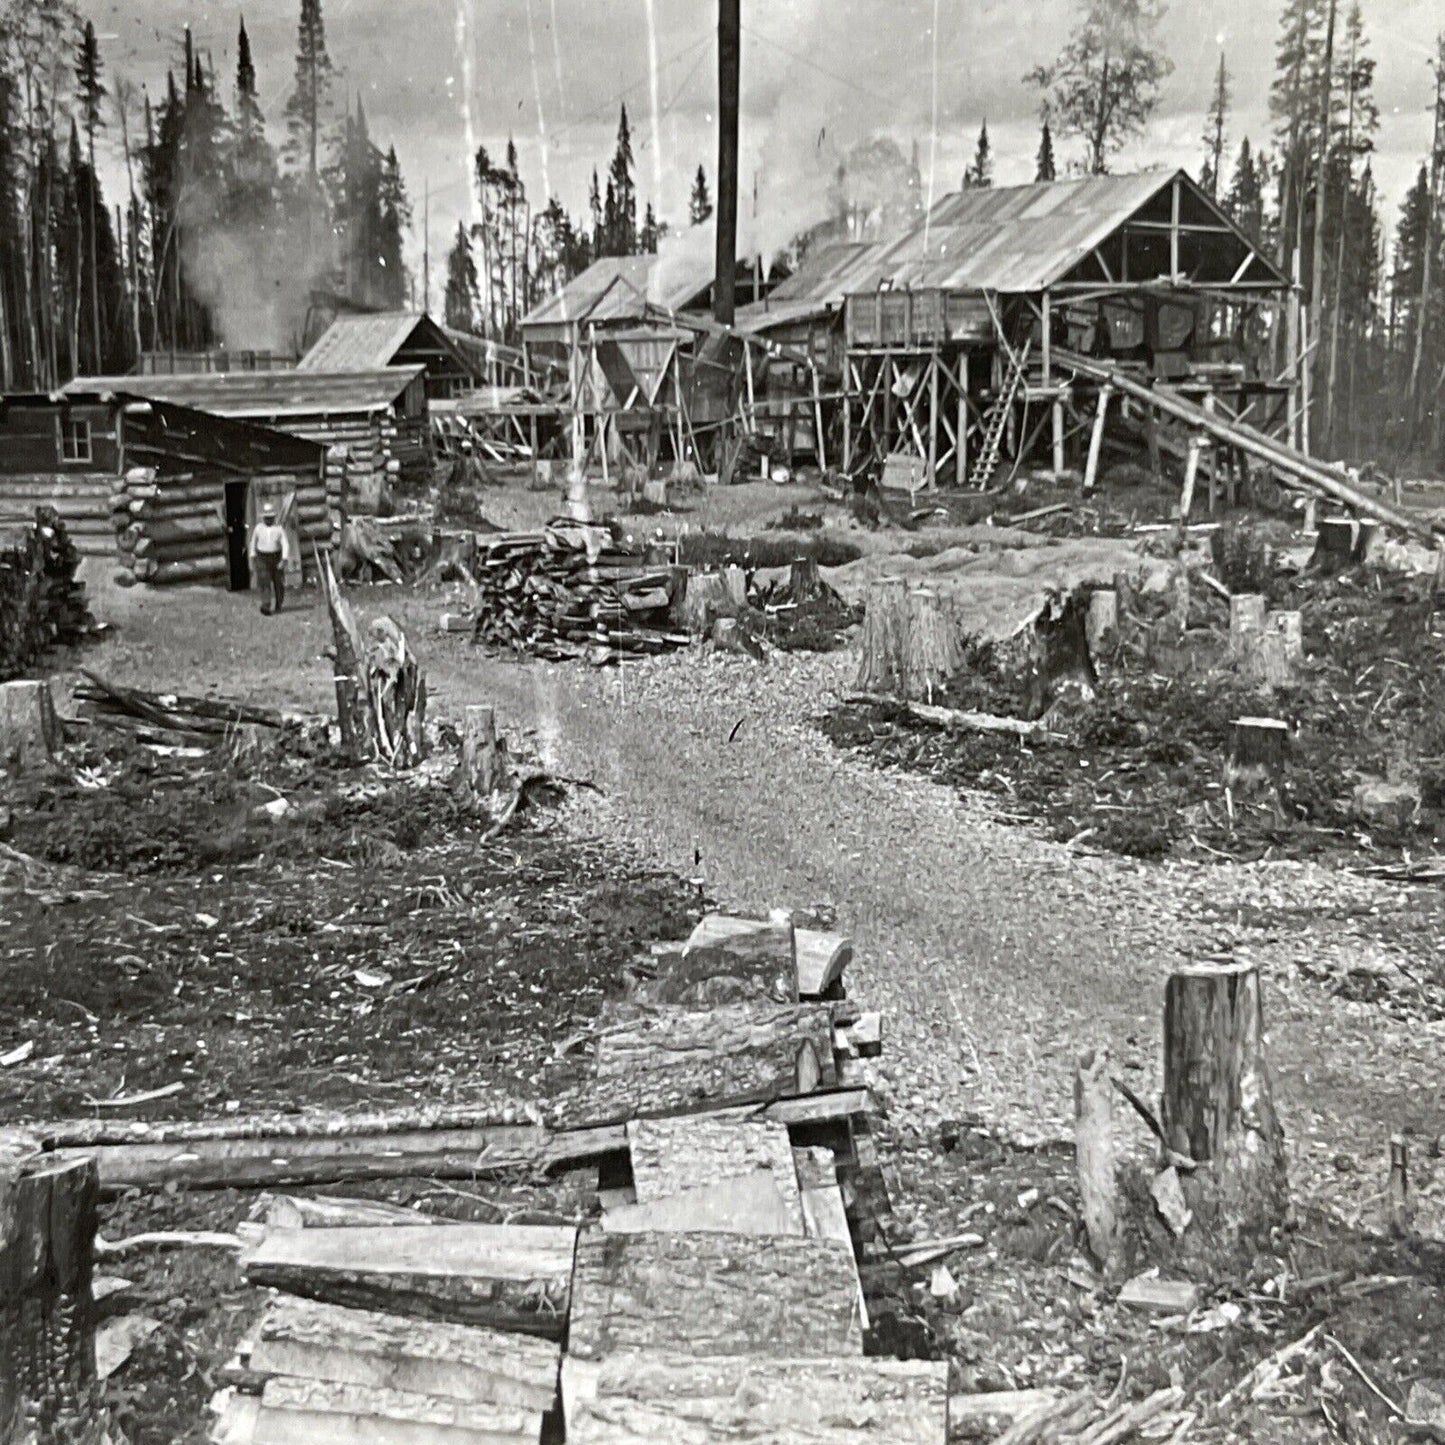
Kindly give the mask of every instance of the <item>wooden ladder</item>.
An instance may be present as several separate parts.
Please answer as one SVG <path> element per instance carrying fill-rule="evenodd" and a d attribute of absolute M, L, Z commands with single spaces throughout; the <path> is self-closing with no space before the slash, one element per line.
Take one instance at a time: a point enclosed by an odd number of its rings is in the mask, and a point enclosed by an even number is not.
<path fill-rule="evenodd" d="M 1031 343 L 1026 342 L 1019 351 L 1011 353 L 1011 361 L 1002 387 L 985 417 L 985 434 L 970 477 L 970 484 L 980 490 L 988 484 L 998 464 L 1003 438 L 1012 407 L 1024 378 Z"/>

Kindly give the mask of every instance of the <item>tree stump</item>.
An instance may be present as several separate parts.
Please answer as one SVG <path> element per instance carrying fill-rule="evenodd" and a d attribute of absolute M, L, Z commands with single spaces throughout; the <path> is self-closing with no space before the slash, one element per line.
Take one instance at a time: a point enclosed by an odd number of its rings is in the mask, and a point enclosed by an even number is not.
<path fill-rule="evenodd" d="M 365 644 L 351 607 L 341 593 L 329 554 L 320 554 L 320 579 L 332 626 L 335 652 L 334 677 L 342 752 L 355 760 L 368 761 L 375 757 L 377 749 L 376 724 L 370 704 L 364 664 Z"/>
<path fill-rule="evenodd" d="M 1076 1170 L 1090 1250 L 1105 1278 L 1117 1277 L 1122 1265 L 1121 1234 L 1112 1109 L 1113 1089 L 1109 1074 L 1109 1051 L 1103 1048 L 1082 1054 L 1076 1066 L 1074 1092 L 1075 1108 Z"/>
<path fill-rule="evenodd" d="M 730 596 L 723 575 L 716 572 L 692 572 L 688 577 L 681 604 L 681 620 L 696 637 L 710 635 L 714 622 L 720 617 L 734 616 L 737 609 Z"/>
<path fill-rule="evenodd" d="M 1315 550 L 1308 565 L 1313 569 L 1334 572 L 1348 568 L 1354 560 L 1359 534 L 1358 524 L 1353 518 L 1346 516 L 1334 516 L 1319 519 Z"/>
<path fill-rule="evenodd" d="M 727 595 L 735 611 L 742 611 L 747 605 L 747 582 L 746 573 L 743 568 L 735 565 L 724 566 L 721 574 Z"/>
<path fill-rule="evenodd" d="M 1164 1016 L 1164 1077 L 1160 1118 L 1167 1147 L 1199 1165 L 1184 1177 L 1185 1198 L 1200 1228 L 1194 1240 L 1208 1251 L 1236 1255 L 1266 1241 L 1271 1230 L 1283 1223 L 1288 1209 L 1288 1187 L 1282 1130 L 1275 1113 L 1263 1050 L 1262 1004 L 1258 971 L 1253 964 L 1204 964 L 1182 967 L 1167 980 Z"/>
<path fill-rule="evenodd" d="M 800 607 L 816 600 L 824 595 L 825 589 L 819 573 L 816 557 L 799 557 L 790 564 L 788 582 L 788 593 L 790 600 Z"/>
<path fill-rule="evenodd" d="M 61 732 L 49 681 L 22 680 L 0 684 L 0 773 L 20 774 L 47 767 L 61 744 Z"/>
<path fill-rule="evenodd" d="M 1393 1132 L 1389 1139 L 1389 1168 L 1385 1200 L 1385 1214 L 1388 1227 L 1393 1235 L 1400 1237 L 1409 1233 L 1411 1222 L 1408 1170 L 1408 1143 L 1403 1133 Z"/>
<path fill-rule="evenodd" d="M 1284 663 L 1292 670 L 1304 657 L 1302 622 L 1302 613 L 1297 610 L 1277 610 L 1268 612 L 1265 621 L 1265 635 L 1280 638 L 1280 650 Z"/>
<path fill-rule="evenodd" d="M 505 780 L 507 770 L 496 732 L 494 707 L 487 705 L 470 705 L 465 708 L 462 736 L 462 777 L 467 791 L 478 801 L 488 801 L 499 789 Z"/>
<path fill-rule="evenodd" d="M 1236 593 L 1230 597 L 1230 617 L 1229 650 L 1231 655 L 1240 658 L 1247 658 L 1253 655 L 1265 627 L 1266 599 L 1262 594 Z"/>
<path fill-rule="evenodd" d="M 857 687 L 861 691 L 901 697 L 905 684 L 904 659 L 908 630 L 908 591 L 905 579 L 898 577 L 882 577 L 869 588 L 866 599 L 862 640 L 862 655 Z"/>
<path fill-rule="evenodd" d="M 1087 643 L 1091 656 L 1098 657 L 1113 650 L 1118 641 L 1118 593 L 1112 589 L 1100 589 L 1090 594 L 1085 624 Z"/>
<path fill-rule="evenodd" d="M 954 628 L 935 591 L 924 588 L 910 593 L 906 620 L 907 628 L 906 647 L 901 670 L 903 696 L 931 703 L 934 696 L 962 666 L 962 651 Z"/>

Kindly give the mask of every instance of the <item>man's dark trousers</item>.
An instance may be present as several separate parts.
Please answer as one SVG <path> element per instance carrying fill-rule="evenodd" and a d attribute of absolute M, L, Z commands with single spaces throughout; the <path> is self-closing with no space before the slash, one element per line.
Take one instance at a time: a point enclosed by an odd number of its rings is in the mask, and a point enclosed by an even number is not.
<path fill-rule="evenodd" d="M 262 613 L 281 612 L 284 602 L 284 571 L 281 552 L 258 552 L 255 559 L 259 576 Z"/>

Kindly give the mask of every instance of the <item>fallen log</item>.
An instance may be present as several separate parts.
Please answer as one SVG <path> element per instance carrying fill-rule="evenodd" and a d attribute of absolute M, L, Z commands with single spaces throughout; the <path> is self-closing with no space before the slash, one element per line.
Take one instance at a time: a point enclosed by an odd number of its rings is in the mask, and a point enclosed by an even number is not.
<path fill-rule="evenodd" d="M 252 1374 L 288 1376 L 391 1389 L 483 1404 L 501 1405 L 541 1413 L 553 1408 L 560 1358 L 556 1344 L 530 1336 L 455 1324 L 398 1319 L 395 1315 L 350 1309 L 282 1296 L 269 1302 L 248 1364 Z"/>
<path fill-rule="evenodd" d="M 1049 731 L 1043 723 L 937 706 L 888 695 L 866 692 L 849 694 L 847 702 L 900 707 L 916 718 L 946 728 L 958 728 L 975 731 L 1009 733 L 1027 739 L 1050 736 Z"/>
<path fill-rule="evenodd" d="M 550 1226 L 458 1225 L 452 1228 L 362 1227 L 272 1232 L 241 1258 L 248 1282 L 331 1304 L 558 1338 L 566 1324 L 576 1230 Z"/>

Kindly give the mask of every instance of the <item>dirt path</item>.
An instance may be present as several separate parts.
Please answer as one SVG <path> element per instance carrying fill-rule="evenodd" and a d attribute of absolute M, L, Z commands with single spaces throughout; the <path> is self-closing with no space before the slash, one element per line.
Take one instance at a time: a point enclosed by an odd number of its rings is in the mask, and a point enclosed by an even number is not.
<path fill-rule="evenodd" d="M 1397 1022 L 1375 1005 L 1341 1002 L 1299 975 L 1299 957 L 1322 948 L 1379 952 L 1365 923 L 1310 929 L 1311 911 L 1349 901 L 1362 919 L 1396 906 L 1396 892 L 1307 868 L 1165 867 L 1072 855 L 918 777 L 880 772 L 836 752 L 806 720 L 851 678 L 850 658 L 799 659 L 760 669 L 747 660 L 686 655 L 624 674 L 491 662 L 433 629 L 444 598 L 414 598 L 386 588 L 361 597 L 361 609 L 392 608 L 415 641 L 427 667 L 436 711 L 445 716 L 469 701 L 493 701 L 506 730 L 533 730 L 533 743 L 558 770 L 597 779 L 607 797 L 578 816 L 580 826 L 614 829 L 645 844 L 659 862 L 688 875 L 697 857 L 712 894 L 741 907 L 828 901 L 860 947 L 850 989 L 887 1015 L 886 1086 L 899 1124 L 927 1129 L 939 1118 L 976 1111 L 1019 1136 L 1059 1137 L 1067 1130 L 1074 1053 L 1103 1040 L 1141 1094 L 1155 1093 L 1162 981 L 1171 965 L 1189 952 L 1252 951 L 1268 974 L 1271 1054 L 1300 1193 L 1372 1222 L 1389 1128 L 1406 1126 L 1428 1141 L 1445 1133 L 1445 1025 Z M 261 620 L 243 598 L 199 591 L 105 596 L 98 611 L 119 626 L 92 662 L 119 681 L 189 690 L 202 683 L 272 701 L 328 706 L 324 615 L 313 609 Z M 1439 1221 L 1445 1169 L 1426 1144 L 1416 1178 Z M 1230 911 L 1250 904 L 1286 917 L 1264 930 L 1231 924 Z"/>

